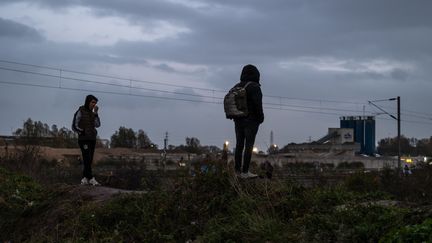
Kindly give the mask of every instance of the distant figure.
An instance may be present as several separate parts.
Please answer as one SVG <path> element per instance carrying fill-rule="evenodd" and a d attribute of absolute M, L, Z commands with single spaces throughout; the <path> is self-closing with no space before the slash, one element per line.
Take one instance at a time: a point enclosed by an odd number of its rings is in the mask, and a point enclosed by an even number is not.
<path fill-rule="evenodd" d="M 182 155 L 180 159 L 178 162 L 178 166 L 181 167 L 185 166 L 184 159 Z"/>
<path fill-rule="evenodd" d="M 100 119 L 98 115 L 98 111 L 99 107 L 97 105 L 98 99 L 92 95 L 88 95 L 85 100 L 85 104 L 78 109 L 74 115 L 72 127 L 72 130 L 78 133 L 78 143 L 81 150 L 83 161 L 83 177 L 81 181 L 82 186 L 88 184 L 96 186 L 96 185 L 100 185 L 93 176 L 92 171 L 92 165 L 96 142 L 97 132 L 96 128 L 100 126 Z"/>
<path fill-rule="evenodd" d="M 407 176 L 411 174 L 412 174 L 412 173 L 408 165 L 406 163 L 403 170 L 404 175 Z"/>
<path fill-rule="evenodd" d="M 8 158 L 8 144 L 5 140 L 5 158 Z"/>
<path fill-rule="evenodd" d="M 245 87 L 246 93 L 246 100 L 247 114 L 242 117 L 233 117 L 235 125 L 236 140 L 235 155 L 235 173 L 242 178 L 252 178 L 257 177 L 257 174 L 251 173 L 249 169 L 255 138 L 260 124 L 264 122 L 264 117 L 262 103 L 262 94 L 259 81 L 260 81 L 260 74 L 257 68 L 253 65 L 250 64 L 243 67 L 240 78 L 240 82 L 233 87 Z M 242 156 L 243 158 L 243 164 L 242 161 Z"/>
<path fill-rule="evenodd" d="M 272 179 L 273 167 L 271 163 L 267 160 L 265 162 L 261 164 L 261 170 L 264 171 L 267 179 Z"/>
<path fill-rule="evenodd" d="M 228 145 L 226 141 L 223 145 L 222 156 L 221 154 L 221 159 L 224 163 L 228 163 Z"/>

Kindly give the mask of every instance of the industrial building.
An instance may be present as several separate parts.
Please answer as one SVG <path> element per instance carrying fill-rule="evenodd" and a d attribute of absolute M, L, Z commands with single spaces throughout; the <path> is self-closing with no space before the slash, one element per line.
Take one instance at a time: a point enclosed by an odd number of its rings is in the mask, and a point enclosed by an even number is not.
<path fill-rule="evenodd" d="M 353 156 L 356 154 L 360 154 L 372 156 L 374 155 L 376 150 L 375 143 L 375 118 L 372 116 L 344 116 L 340 118 L 340 128 L 329 128 L 327 134 L 321 138 L 311 143 L 305 144 L 292 144 L 285 147 L 283 152 L 287 153 L 306 154 L 304 153 L 320 155 L 326 154 L 329 155 L 349 155 Z"/>
<path fill-rule="evenodd" d="M 360 144 L 360 153 L 367 155 L 372 155 L 376 152 L 375 141 L 375 116 L 344 116 L 340 118 L 340 128 L 349 128 L 353 129 L 354 135 L 354 142 Z"/>

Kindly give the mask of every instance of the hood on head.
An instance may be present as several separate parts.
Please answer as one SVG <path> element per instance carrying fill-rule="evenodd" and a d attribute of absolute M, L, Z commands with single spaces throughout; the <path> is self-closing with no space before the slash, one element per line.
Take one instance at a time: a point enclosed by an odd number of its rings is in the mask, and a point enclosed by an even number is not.
<path fill-rule="evenodd" d="M 240 79 L 241 82 L 246 82 L 251 81 L 259 83 L 260 78 L 260 74 L 258 70 L 254 65 L 249 64 L 243 67 Z"/>
<path fill-rule="evenodd" d="M 87 95 L 86 97 L 84 106 L 88 109 L 89 109 L 89 105 L 92 100 L 98 101 L 98 100 L 95 96 L 91 95 Z"/>

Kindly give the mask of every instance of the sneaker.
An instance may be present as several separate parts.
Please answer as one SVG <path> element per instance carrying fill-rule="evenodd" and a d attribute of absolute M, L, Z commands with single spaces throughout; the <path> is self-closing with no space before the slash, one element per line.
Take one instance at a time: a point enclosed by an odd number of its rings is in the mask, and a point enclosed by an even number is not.
<path fill-rule="evenodd" d="M 88 183 L 94 186 L 98 186 L 101 184 L 97 182 L 93 176 L 92 180 L 91 178 Z"/>
<path fill-rule="evenodd" d="M 245 173 L 241 173 L 240 177 L 244 179 L 251 178 L 259 177 L 257 176 L 259 175 L 249 172 Z"/>
<path fill-rule="evenodd" d="M 239 171 L 235 171 L 235 175 L 238 177 L 242 177 L 241 176 L 242 173 Z"/>
<path fill-rule="evenodd" d="M 89 180 L 88 179 L 84 177 L 83 179 L 82 177 L 81 184 L 82 185 L 88 185 L 89 184 Z"/>

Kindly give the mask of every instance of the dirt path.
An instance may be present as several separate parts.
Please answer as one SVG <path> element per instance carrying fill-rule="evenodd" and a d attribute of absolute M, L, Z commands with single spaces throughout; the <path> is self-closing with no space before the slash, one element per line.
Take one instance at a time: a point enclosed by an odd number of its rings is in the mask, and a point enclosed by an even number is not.
<path fill-rule="evenodd" d="M 110 199 L 114 196 L 118 194 L 131 194 L 133 193 L 138 194 L 147 193 L 147 191 L 140 191 L 126 190 L 108 187 L 102 186 L 77 185 L 75 186 L 71 186 L 71 190 L 68 192 L 74 195 L 78 195 L 82 198 L 89 201 L 98 202 L 104 202 Z"/>

